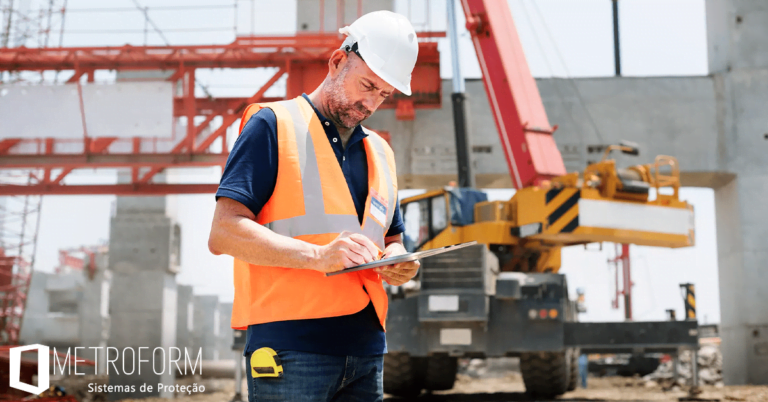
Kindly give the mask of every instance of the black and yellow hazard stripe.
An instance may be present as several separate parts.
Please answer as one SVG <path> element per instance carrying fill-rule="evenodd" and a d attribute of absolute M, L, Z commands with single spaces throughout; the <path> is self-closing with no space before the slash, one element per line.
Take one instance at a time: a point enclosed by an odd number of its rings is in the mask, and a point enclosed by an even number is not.
<path fill-rule="evenodd" d="M 547 227 L 544 233 L 554 234 L 555 233 L 572 233 L 579 225 L 579 217 L 578 202 L 581 197 L 581 193 L 580 189 L 568 188 L 556 189 L 549 190 L 546 194 L 546 203 L 545 212 L 547 216 Z"/>
<path fill-rule="evenodd" d="M 686 283 L 679 286 L 685 290 L 685 296 L 684 301 L 686 317 L 687 320 L 696 320 L 696 309 L 695 292 L 695 288 L 694 284 Z"/>

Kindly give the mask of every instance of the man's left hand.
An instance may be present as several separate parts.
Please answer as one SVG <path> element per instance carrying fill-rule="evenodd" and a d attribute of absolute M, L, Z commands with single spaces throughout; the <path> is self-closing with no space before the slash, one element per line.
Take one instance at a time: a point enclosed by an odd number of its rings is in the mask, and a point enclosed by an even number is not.
<path fill-rule="evenodd" d="M 387 266 L 374 268 L 374 272 L 378 273 L 389 285 L 398 286 L 404 284 L 413 278 L 417 273 L 420 266 L 420 261 L 412 261 Z M 386 248 L 385 253 L 385 258 L 393 257 L 407 253 L 403 245 L 397 242 L 389 244 Z"/>

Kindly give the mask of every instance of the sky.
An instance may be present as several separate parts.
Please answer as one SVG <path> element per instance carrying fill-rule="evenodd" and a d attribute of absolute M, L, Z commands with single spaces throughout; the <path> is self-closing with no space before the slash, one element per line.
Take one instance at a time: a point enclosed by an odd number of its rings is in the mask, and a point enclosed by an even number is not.
<path fill-rule="evenodd" d="M 108 7 L 103 0 L 68 0 L 63 46 L 143 45 L 231 43 L 235 34 L 293 34 L 296 26 L 296 2 L 255 0 L 136 0 L 140 5 L 149 7 L 148 14 L 154 24 L 163 31 L 164 40 L 149 24 L 145 41 L 145 19 L 131 0 L 111 0 Z M 531 68 L 535 77 L 599 77 L 614 75 L 612 11 L 610 0 L 508 0 Z M 678 283 L 695 282 L 700 321 L 713 323 L 720 320 L 713 190 L 686 188 L 680 194 L 696 208 L 697 245 L 691 248 L 674 250 L 632 246 L 634 310 L 636 320 L 664 320 L 664 309 L 677 309 L 678 318 L 684 314 Z M 704 0 L 621 0 L 620 14 L 622 71 L 624 76 L 687 76 L 708 74 Z M 38 242 L 37 270 L 52 271 L 57 262 L 59 249 L 107 242 L 109 235 L 109 223 L 115 196 L 46 196 L 43 201 Z M 181 271 L 177 276 L 178 283 L 194 285 L 196 294 L 217 294 L 222 301 L 232 301 L 232 257 L 211 255 L 206 246 L 215 204 L 213 195 L 177 195 L 177 217 L 182 227 Z M 614 276 L 606 260 L 614 256 L 612 244 L 594 244 L 587 247 L 574 247 L 563 250 L 561 273 L 566 273 L 572 294 L 580 287 L 586 291 L 588 312 L 580 316 L 583 321 L 617 321 L 623 319 L 623 310 L 611 309 Z M 249 96 L 270 74 L 263 70 L 221 70 L 198 71 L 198 79 L 215 96 Z M 395 10 L 407 16 L 418 30 L 445 30 L 446 4 L 444 0 L 395 0 Z M 464 25 L 463 13 L 459 10 L 461 67 L 464 78 L 481 78 L 478 63 Z M 73 174 L 68 183 L 88 183 L 114 180 L 114 172 Z M 452 77 L 450 48 L 447 40 L 440 40 L 442 78 Z M 178 181 L 203 180 L 216 183 L 219 174 L 211 169 L 177 176 Z M 492 199 L 510 199 L 513 190 L 489 190 Z M 99 72 L 96 84 L 108 84 L 114 81 L 114 73 Z M 218 7 L 202 10 L 163 10 L 168 6 L 208 6 Z M 60 39 L 56 19 L 49 43 L 57 45 Z M 92 11 L 105 7 L 124 8 L 122 12 Z M 33 11 L 42 0 L 28 0 Z M 278 83 L 270 92 L 279 95 L 282 86 Z M 44 78 L 50 83 L 52 74 Z"/>

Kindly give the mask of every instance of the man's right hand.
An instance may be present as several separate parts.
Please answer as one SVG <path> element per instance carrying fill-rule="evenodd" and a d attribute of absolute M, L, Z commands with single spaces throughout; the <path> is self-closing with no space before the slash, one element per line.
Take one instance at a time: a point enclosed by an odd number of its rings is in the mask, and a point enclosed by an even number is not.
<path fill-rule="evenodd" d="M 373 261 L 378 258 L 379 250 L 377 246 L 369 239 L 366 236 L 359 234 L 344 231 L 330 243 L 324 246 L 320 246 L 317 255 L 315 270 L 325 273 L 329 273 L 352 267 Z"/>

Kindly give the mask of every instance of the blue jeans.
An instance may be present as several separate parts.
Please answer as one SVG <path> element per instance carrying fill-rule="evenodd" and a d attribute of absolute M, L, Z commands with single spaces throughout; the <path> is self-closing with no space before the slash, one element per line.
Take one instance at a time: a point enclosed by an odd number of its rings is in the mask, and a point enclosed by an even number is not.
<path fill-rule="evenodd" d="M 291 401 L 366 402 L 383 401 L 383 355 L 364 357 L 323 355 L 313 353 L 293 351 L 276 351 L 282 362 L 284 372 L 282 378 L 271 378 L 267 377 L 253 378 L 250 367 L 247 367 L 248 398 L 249 402 L 266 401 Z M 250 362 L 250 352 L 246 357 L 246 363 Z"/>

